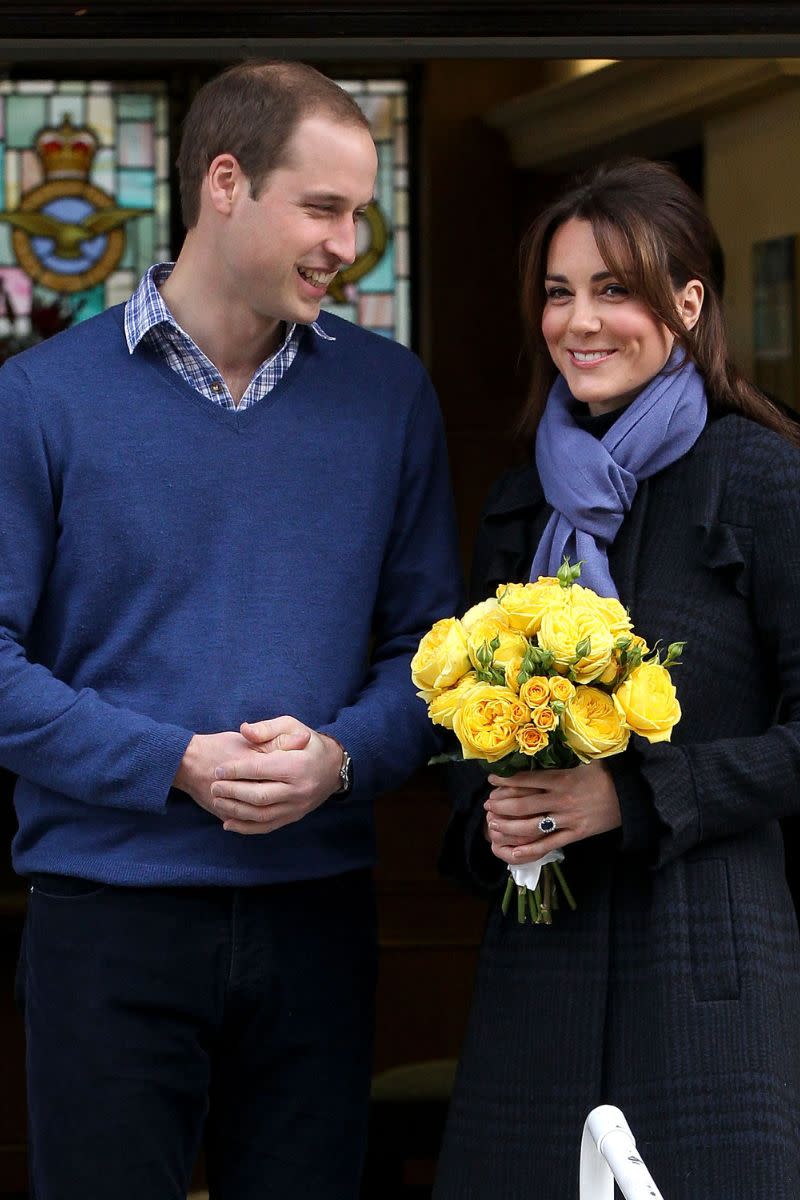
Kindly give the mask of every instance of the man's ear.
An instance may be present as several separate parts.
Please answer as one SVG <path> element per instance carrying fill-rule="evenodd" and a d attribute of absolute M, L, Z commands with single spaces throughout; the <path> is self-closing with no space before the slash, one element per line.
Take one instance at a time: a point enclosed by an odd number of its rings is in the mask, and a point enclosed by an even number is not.
<path fill-rule="evenodd" d="M 231 210 L 237 195 L 247 184 L 237 159 L 229 153 L 219 154 L 211 163 L 206 176 L 206 185 L 211 205 L 218 212 L 226 216 Z"/>

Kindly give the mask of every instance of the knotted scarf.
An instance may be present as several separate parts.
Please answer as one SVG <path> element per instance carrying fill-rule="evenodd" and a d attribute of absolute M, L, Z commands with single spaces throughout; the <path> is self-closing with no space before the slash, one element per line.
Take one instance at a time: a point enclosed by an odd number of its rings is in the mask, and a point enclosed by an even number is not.
<path fill-rule="evenodd" d="M 688 357 L 676 367 L 674 355 L 665 368 L 646 386 L 599 440 L 576 422 L 574 412 L 578 406 L 561 375 L 553 383 L 537 433 L 535 453 L 536 463 L 546 500 L 554 510 L 543 533 L 532 564 L 530 579 L 555 575 L 565 556 L 572 562 L 583 560 L 580 582 L 606 597 L 618 594 L 609 570 L 608 550 L 633 502 L 639 483 L 681 458 L 694 444 L 706 424 L 707 404 L 702 377 Z"/>

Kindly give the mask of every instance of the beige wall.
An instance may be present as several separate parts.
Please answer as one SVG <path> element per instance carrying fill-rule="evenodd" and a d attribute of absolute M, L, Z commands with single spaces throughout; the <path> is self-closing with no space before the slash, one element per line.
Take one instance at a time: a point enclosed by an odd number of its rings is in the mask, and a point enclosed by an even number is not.
<path fill-rule="evenodd" d="M 753 322 L 752 246 L 756 241 L 800 232 L 800 86 L 792 83 L 787 90 L 741 109 L 707 119 L 705 130 L 705 197 L 707 208 L 722 243 L 726 265 L 725 300 L 734 357 L 745 374 L 752 376 Z"/>

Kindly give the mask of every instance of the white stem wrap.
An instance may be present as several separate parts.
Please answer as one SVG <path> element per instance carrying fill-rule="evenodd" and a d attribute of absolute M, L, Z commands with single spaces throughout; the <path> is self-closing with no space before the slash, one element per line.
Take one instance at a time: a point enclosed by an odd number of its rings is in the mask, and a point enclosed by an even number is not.
<path fill-rule="evenodd" d="M 531 890 L 535 889 L 538 883 L 542 867 L 547 864 L 562 861 L 564 857 L 563 852 L 555 849 L 534 862 L 517 866 L 509 866 L 509 871 L 518 887 L 523 886 Z"/>
<path fill-rule="evenodd" d="M 613 1200 L 615 1179 L 626 1200 L 665 1200 L 637 1152 L 634 1137 L 621 1111 L 612 1105 L 602 1105 L 591 1111 L 585 1123 L 581 1148 L 580 1173 L 580 1200 Z"/>

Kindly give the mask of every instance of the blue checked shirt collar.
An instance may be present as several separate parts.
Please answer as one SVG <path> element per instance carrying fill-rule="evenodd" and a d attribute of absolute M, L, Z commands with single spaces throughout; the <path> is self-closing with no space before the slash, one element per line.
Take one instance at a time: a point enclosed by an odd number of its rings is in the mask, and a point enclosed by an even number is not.
<path fill-rule="evenodd" d="M 240 411 L 258 403 L 275 387 L 294 361 L 306 326 L 297 324 L 287 325 L 286 334 L 281 347 L 259 366 L 238 405 L 234 401 L 219 371 L 192 339 L 176 322 L 158 290 L 172 271 L 174 263 L 159 263 L 149 269 L 126 304 L 124 318 L 125 337 L 131 355 L 143 339 L 188 384 L 213 402 L 223 407 Z M 315 334 L 328 341 L 336 341 L 315 322 L 310 325 Z"/>

